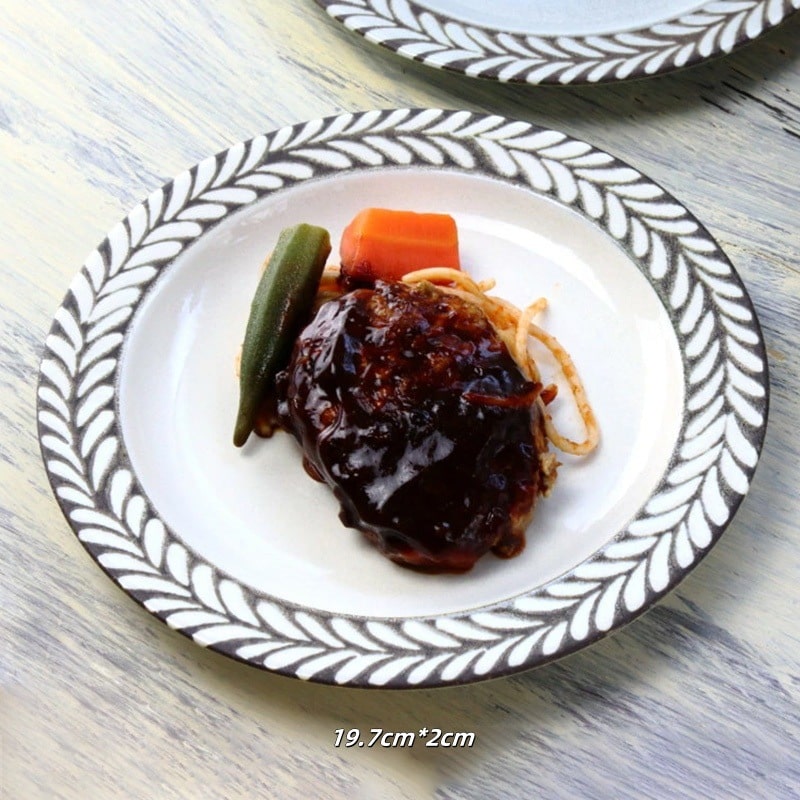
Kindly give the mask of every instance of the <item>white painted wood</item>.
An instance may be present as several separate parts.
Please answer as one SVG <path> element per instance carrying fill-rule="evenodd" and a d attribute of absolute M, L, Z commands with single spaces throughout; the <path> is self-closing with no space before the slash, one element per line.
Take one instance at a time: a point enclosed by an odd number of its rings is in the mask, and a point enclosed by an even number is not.
<path fill-rule="evenodd" d="M 800 325 L 800 18 L 796 17 L 733 56 L 655 80 L 582 89 L 504 86 L 423 68 L 373 46 L 339 26 L 310 0 L 74 2 L 0 3 L 0 212 L 3 220 L 0 337 L 0 510 L 0 798 L 342 798 L 794 798 L 800 783 L 800 642 L 796 623 L 800 601 L 800 443 Z M 91 561 L 57 509 L 41 465 L 34 423 L 35 383 L 43 340 L 67 286 L 86 256 L 121 217 L 165 179 L 237 141 L 286 124 L 337 112 L 383 107 L 432 105 L 473 109 L 528 120 L 585 139 L 618 156 L 660 183 L 700 218 L 728 253 L 748 287 L 763 326 L 771 361 L 771 424 L 755 481 L 733 524 L 703 564 L 666 599 L 631 626 L 566 660 L 524 675 L 463 688 L 399 693 L 335 689 L 276 677 L 227 660 L 174 633 L 122 595 Z M 336 728 L 416 732 L 421 726 L 476 733 L 472 748 L 334 748 Z"/>

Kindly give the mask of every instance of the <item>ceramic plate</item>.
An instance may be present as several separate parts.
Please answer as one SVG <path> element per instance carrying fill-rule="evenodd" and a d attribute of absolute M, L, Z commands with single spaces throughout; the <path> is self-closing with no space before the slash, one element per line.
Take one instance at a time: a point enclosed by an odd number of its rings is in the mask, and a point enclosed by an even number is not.
<path fill-rule="evenodd" d="M 586 143 L 518 121 L 458 111 L 382 110 L 318 120 L 264 134 L 203 161 L 148 197 L 113 229 L 76 276 L 54 320 L 41 364 L 38 415 L 41 449 L 53 490 L 70 525 L 95 561 L 131 596 L 164 622 L 198 642 L 253 665 L 297 678 L 357 686 L 408 687 L 465 683 L 524 670 L 572 652 L 636 617 L 681 580 L 717 541 L 748 489 L 764 437 L 768 381 L 763 343 L 751 303 L 730 263 L 703 227 L 681 204 L 635 169 Z M 230 444 L 238 390 L 233 364 L 262 262 L 282 227 L 304 220 L 326 226 L 335 241 L 356 211 L 370 205 L 452 212 L 459 226 L 463 267 L 475 276 L 496 278 L 496 293 L 521 305 L 545 295 L 550 302 L 541 322 L 571 351 L 599 419 L 603 441 L 593 456 L 563 460 L 555 492 L 539 503 L 523 554 L 509 561 L 487 556 L 467 575 L 421 575 L 384 560 L 356 531 L 342 527 L 331 492 L 304 474 L 298 449 L 289 435 L 250 440 L 241 451 Z M 564 431 L 578 431 L 566 398 L 553 411 Z"/>
<path fill-rule="evenodd" d="M 615 0 L 612 4 L 583 0 L 562 0 L 556 3 L 539 0 L 497 0 L 491 3 L 473 0 L 315 0 L 334 19 L 369 40 L 415 61 L 477 77 L 533 84 L 587 84 L 647 77 L 685 67 L 729 52 L 761 35 L 800 7 L 800 0 L 722 0 L 713 2 L 693 0 Z"/>

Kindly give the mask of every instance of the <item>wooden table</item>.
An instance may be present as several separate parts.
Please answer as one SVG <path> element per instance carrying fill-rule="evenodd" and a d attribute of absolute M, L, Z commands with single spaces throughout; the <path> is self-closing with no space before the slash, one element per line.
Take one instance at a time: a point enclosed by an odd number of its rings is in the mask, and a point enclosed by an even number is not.
<path fill-rule="evenodd" d="M 539 88 L 482 82 L 422 67 L 372 46 L 335 23 L 310 0 L 244 0 L 5 2 L 0 3 L 0 142 L 2 146 L 2 381 L 0 626 L 0 796 L 9 800 L 101 798 L 511 798 L 797 798 L 800 788 L 800 491 L 800 324 L 800 18 L 796 17 L 729 57 L 658 79 L 588 88 Z M 52 498 L 40 458 L 34 419 L 37 366 L 52 315 L 83 259 L 136 202 L 183 169 L 232 143 L 283 125 L 343 111 L 402 106 L 460 107 L 527 120 L 583 138 L 621 157 L 668 189 L 700 217 L 727 252 L 747 285 L 761 320 L 771 362 L 771 423 L 754 485 L 721 542 L 685 582 L 636 623 L 567 659 L 523 675 L 460 688 L 398 692 L 331 688 L 260 672 L 201 648 L 170 630 L 124 596 L 89 559 Z M 335 729 L 413 731 L 423 726 L 475 733 L 472 748 L 334 748 Z"/>

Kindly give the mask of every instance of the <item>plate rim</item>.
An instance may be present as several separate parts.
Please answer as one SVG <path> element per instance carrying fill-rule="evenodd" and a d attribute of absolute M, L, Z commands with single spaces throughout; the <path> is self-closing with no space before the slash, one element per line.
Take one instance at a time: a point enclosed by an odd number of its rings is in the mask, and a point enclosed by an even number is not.
<path fill-rule="evenodd" d="M 349 30 L 375 44 L 402 57 L 431 67 L 482 79 L 533 85 L 587 85 L 646 78 L 679 70 L 735 51 L 777 26 L 800 8 L 800 0 L 710 0 L 694 11 L 647 26 L 599 35 L 542 35 L 522 32 L 508 33 L 492 28 L 465 22 L 438 12 L 429 11 L 412 0 L 314 0 L 328 15 Z"/>
<path fill-rule="evenodd" d="M 37 425 L 41 454 L 54 496 L 72 529 L 92 558 L 125 592 L 163 622 L 202 645 L 268 671 L 323 683 L 376 688 L 415 688 L 471 683 L 527 670 L 581 649 L 636 618 L 682 581 L 718 541 L 748 491 L 763 445 L 769 409 L 768 361 L 760 325 L 746 288 L 723 251 L 697 219 L 665 190 L 620 159 L 578 139 L 522 121 L 468 111 L 437 109 L 385 109 L 331 116 L 283 127 L 237 144 L 198 163 L 153 192 L 112 229 L 75 276 L 45 339 L 37 390 Z M 247 587 L 197 554 L 161 521 L 138 482 L 122 439 L 117 402 L 121 356 L 135 311 L 161 274 L 191 243 L 244 206 L 299 183 L 345 172 L 433 167 L 486 174 L 554 200 L 586 217 L 621 245 L 658 295 L 675 331 L 684 364 L 685 391 L 679 440 L 659 485 L 634 518 L 603 547 L 563 575 L 504 601 L 432 617 L 367 617 L 309 609 Z"/>

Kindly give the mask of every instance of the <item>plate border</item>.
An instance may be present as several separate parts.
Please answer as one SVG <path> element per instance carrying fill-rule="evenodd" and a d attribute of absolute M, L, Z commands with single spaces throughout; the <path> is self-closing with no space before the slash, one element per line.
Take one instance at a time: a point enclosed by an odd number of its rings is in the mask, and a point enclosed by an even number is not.
<path fill-rule="evenodd" d="M 634 619 L 685 578 L 719 538 L 748 490 L 763 446 L 769 403 L 768 365 L 759 323 L 744 286 L 727 258 L 700 223 L 662 188 L 614 156 L 563 133 L 500 117 L 444 109 L 389 109 L 328 117 L 279 129 L 238 144 L 195 165 L 152 193 L 112 230 L 73 279 L 44 344 L 37 396 L 37 421 L 42 456 L 54 495 L 75 534 L 98 565 L 131 597 L 171 627 L 199 643 L 251 665 L 296 678 L 360 687 L 407 688 L 468 683 L 530 669 L 575 651 Z M 139 304 L 176 257 L 205 232 L 242 207 L 297 184 L 342 173 L 389 169 L 430 169 L 475 172 L 522 187 L 571 208 L 599 226 L 625 250 L 659 296 L 672 323 L 684 363 L 685 403 L 679 439 L 659 486 L 633 519 L 602 548 L 564 575 L 503 602 L 434 617 L 372 618 L 312 610 L 251 589 L 198 555 L 161 521 L 137 480 L 122 439 L 117 405 L 118 373 L 128 330 Z"/>
<path fill-rule="evenodd" d="M 314 0 L 328 15 L 367 40 L 409 59 L 433 67 L 474 77 L 516 83 L 552 85 L 583 85 L 644 78 L 667 73 L 727 54 L 750 42 L 783 21 L 800 7 L 800 0 L 719 0 L 706 3 L 696 11 L 641 28 L 600 35 L 560 36 L 502 32 L 488 27 L 464 23 L 445 15 L 427 10 L 411 0 Z"/>

